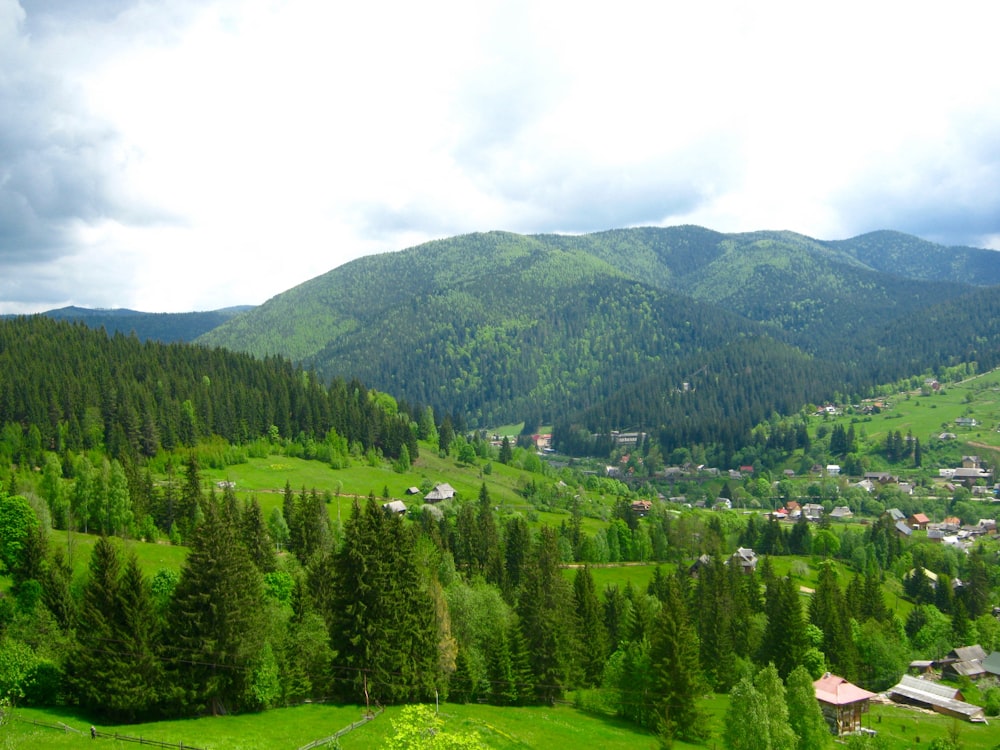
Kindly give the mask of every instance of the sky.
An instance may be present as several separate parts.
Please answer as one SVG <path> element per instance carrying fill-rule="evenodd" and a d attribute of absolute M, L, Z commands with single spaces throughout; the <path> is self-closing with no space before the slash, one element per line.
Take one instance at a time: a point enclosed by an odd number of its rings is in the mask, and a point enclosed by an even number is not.
<path fill-rule="evenodd" d="M 821 3 L 720 0 L 700 2 L 436 1 L 333 2 L 325 0 L 0 0 L 0 313 L 29 313 L 70 305 L 175 313 L 258 303 L 353 259 L 468 232 L 582 233 L 622 227 L 696 224 L 720 231 L 791 230 L 820 239 L 842 239 L 878 229 L 901 230 L 939 243 L 1000 249 L 1000 78 L 995 50 L 1000 8 L 994 1 Z"/>

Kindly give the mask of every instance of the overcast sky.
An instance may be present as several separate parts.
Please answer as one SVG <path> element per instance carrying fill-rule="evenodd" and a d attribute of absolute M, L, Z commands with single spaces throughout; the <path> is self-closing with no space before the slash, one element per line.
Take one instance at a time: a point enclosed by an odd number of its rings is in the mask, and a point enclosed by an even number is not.
<path fill-rule="evenodd" d="M 786 228 L 822 239 L 840 239 L 877 229 L 895 229 L 947 244 L 1000 248 L 1000 77 L 996 51 L 1000 6 L 992 0 L 969 2 L 585 2 L 211 0 L 0 0 L 0 313 L 32 312 L 70 304 L 158 311 L 202 310 L 257 303 L 361 255 L 402 249 L 433 238 L 484 230 L 580 233 L 627 226 L 696 223 L 722 232 Z"/>

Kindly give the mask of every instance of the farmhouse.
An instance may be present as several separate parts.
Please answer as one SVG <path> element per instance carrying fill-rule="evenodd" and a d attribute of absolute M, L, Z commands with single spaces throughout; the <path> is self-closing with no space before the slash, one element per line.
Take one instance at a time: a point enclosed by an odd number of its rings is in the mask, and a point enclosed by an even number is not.
<path fill-rule="evenodd" d="M 876 694 L 859 687 L 838 676 L 828 673 L 813 683 L 816 697 L 820 704 L 824 716 L 832 732 L 837 736 L 861 730 L 861 715 L 868 711 L 870 701 Z"/>
<path fill-rule="evenodd" d="M 451 486 L 450 484 L 442 483 L 437 485 L 429 492 L 425 495 L 424 500 L 432 503 L 453 498 L 457 492 Z"/>
<path fill-rule="evenodd" d="M 637 517 L 644 517 L 652 510 L 652 502 L 648 500 L 637 500 L 631 503 L 631 510 Z"/>
<path fill-rule="evenodd" d="M 755 553 L 752 549 L 739 547 L 730 559 L 733 563 L 740 565 L 744 573 L 748 574 L 755 571 L 758 559 Z"/>
<path fill-rule="evenodd" d="M 383 504 L 382 507 L 386 513 L 403 515 L 408 511 L 406 506 L 401 500 L 395 500 Z"/>
<path fill-rule="evenodd" d="M 898 684 L 888 691 L 889 698 L 895 702 L 931 710 L 949 716 L 975 722 L 985 721 L 983 708 L 965 702 L 961 691 L 940 682 L 904 675 Z"/>
<path fill-rule="evenodd" d="M 987 657 L 985 650 L 979 644 L 971 646 L 953 649 L 940 663 L 942 667 L 942 676 L 953 678 L 965 677 L 975 680 L 987 674 L 983 664 Z"/>

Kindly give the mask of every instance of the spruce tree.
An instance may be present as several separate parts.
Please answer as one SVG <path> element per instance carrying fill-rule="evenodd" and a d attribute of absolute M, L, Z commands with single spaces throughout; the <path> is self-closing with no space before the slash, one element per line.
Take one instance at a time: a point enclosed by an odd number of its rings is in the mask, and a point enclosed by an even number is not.
<path fill-rule="evenodd" d="M 240 708 L 247 700 L 247 665 L 260 653 L 264 640 L 260 603 L 263 594 L 261 576 L 240 539 L 237 521 L 226 516 L 225 507 L 212 496 L 205 500 L 201 520 L 192 533 L 191 550 L 185 563 L 171 603 L 167 633 L 168 655 L 174 666 L 174 684 L 180 688 L 178 699 L 191 710 L 221 714 Z"/>
<path fill-rule="evenodd" d="M 577 622 L 577 631 L 580 637 L 580 649 L 584 682 L 589 686 L 596 686 L 600 681 L 608 654 L 608 643 L 607 632 L 604 625 L 602 608 L 589 566 L 578 569 L 574 579 L 573 591 Z"/>
<path fill-rule="evenodd" d="M 821 566 L 815 592 L 810 601 L 810 621 L 823 632 L 822 650 L 832 671 L 850 681 L 856 680 L 858 664 L 857 651 L 852 635 L 846 600 L 841 592 L 833 564 L 828 562 Z"/>
<path fill-rule="evenodd" d="M 331 604 L 331 642 L 337 652 L 339 674 L 335 675 L 339 694 L 346 699 L 397 702 L 425 699 L 433 695 L 439 680 L 438 631 L 433 603 L 420 578 L 412 534 L 398 515 L 385 513 L 371 494 L 363 509 L 356 501 L 344 530 L 344 545 L 335 557 Z"/>
<path fill-rule="evenodd" d="M 767 587 L 765 611 L 768 619 L 758 656 L 759 663 L 774 663 L 780 676 L 787 675 L 794 667 L 799 665 L 807 649 L 801 606 L 798 592 L 789 576 L 773 580 Z"/>
<path fill-rule="evenodd" d="M 76 647 L 68 664 L 68 682 L 76 699 L 82 707 L 120 721 L 131 721 L 148 714 L 158 703 L 162 686 L 162 664 L 157 650 L 159 628 L 149 586 L 134 555 L 130 555 L 123 571 L 118 550 L 106 537 L 100 537 L 91 555 L 88 580 L 85 585 L 79 612 Z"/>
<path fill-rule="evenodd" d="M 522 633 L 528 648 L 538 696 L 544 702 L 551 703 L 560 696 L 565 688 L 574 683 L 578 667 L 577 639 L 572 608 L 572 590 L 560 570 L 561 563 L 556 532 L 548 527 L 543 527 L 522 575 L 522 588 L 517 607 Z"/>
<path fill-rule="evenodd" d="M 676 737 L 689 741 L 702 741 L 707 735 L 707 719 L 700 709 L 697 702 L 706 688 L 700 667 L 697 634 L 689 619 L 685 601 L 674 579 L 669 579 L 671 590 L 668 601 L 663 604 L 655 622 L 650 644 L 650 661 L 656 707 L 657 731 L 669 741 Z"/>

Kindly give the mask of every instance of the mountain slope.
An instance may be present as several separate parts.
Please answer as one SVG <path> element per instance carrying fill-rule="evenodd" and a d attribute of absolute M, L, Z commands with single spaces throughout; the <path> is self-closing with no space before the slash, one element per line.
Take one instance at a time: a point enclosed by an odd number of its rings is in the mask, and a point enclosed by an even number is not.
<path fill-rule="evenodd" d="M 263 354 L 283 354 L 317 369 L 323 375 L 355 376 L 399 397 L 462 415 L 477 425 L 550 418 L 595 408 L 636 383 L 680 378 L 692 355 L 704 357 L 735 340 L 769 336 L 776 345 L 797 347 L 812 359 L 817 389 L 834 387 L 826 375 L 850 360 L 856 367 L 841 386 L 846 393 L 871 381 L 859 340 L 881 347 L 880 362 L 891 361 L 893 344 L 874 340 L 872 331 L 916 320 L 933 305 L 957 305 L 980 284 L 1000 275 L 1000 254 L 985 250 L 942 248 L 899 233 L 873 233 L 854 241 L 823 242 L 790 232 L 719 233 L 696 226 L 615 230 L 583 236 L 527 235 L 494 232 L 449 238 L 399 252 L 358 259 L 284 293 L 199 338 L 199 342 Z M 916 248 L 922 261 L 907 263 L 907 248 Z M 958 332 L 954 343 L 972 332 Z"/>

